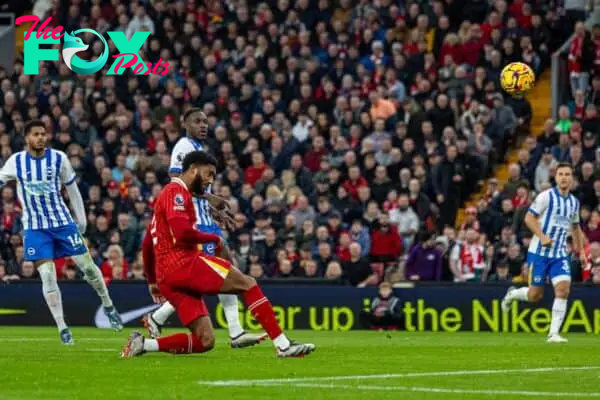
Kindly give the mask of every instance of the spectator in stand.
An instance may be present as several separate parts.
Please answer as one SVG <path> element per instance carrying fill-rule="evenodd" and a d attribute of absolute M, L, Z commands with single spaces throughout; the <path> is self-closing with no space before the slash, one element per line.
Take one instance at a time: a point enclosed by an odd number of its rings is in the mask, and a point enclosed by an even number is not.
<path fill-rule="evenodd" d="M 417 233 L 420 225 L 418 216 L 409 204 L 409 198 L 407 194 L 401 194 L 398 199 L 398 206 L 390 211 L 390 223 L 397 227 L 398 232 L 402 238 L 402 244 L 404 249 L 410 249 Z"/>
<path fill-rule="evenodd" d="M 509 267 L 507 263 L 502 261 L 497 264 L 495 273 L 491 274 L 488 280 L 490 282 L 512 282 L 512 277 L 510 273 Z"/>
<path fill-rule="evenodd" d="M 590 219 L 584 227 L 584 233 L 586 234 L 587 238 L 590 243 L 600 243 L 600 212 L 597 210 L 593 210 L 591 213 Z"/>
<path fill-rule="evenodd" d="M 575 97 L 578 90 L 586 93 L 589 86 L 590 72 L 593 67 L 595 49 L 590 34 L 585 27 L 584 23 L 580 21 L 576 23 L 574 29 L 575 33 L 569 49 L 568 62 L 568 66 L 571 88 L 571 94 Z"/>
<path fill-rule="evenodd" d="M 358 287 L 365 287 L 368 285 L 377 283 L 377 276 L 372 271 L 368 261 L 362 255 L 361 245 L 355 242 L 351 244 L 349 248 L 350 252 L 350 259 L 342 264 L 343 274 L 343 279 L 350 285 Z"/>
<path fill-rule="evenodd" d="M 128 261 L 124 257 L 123 249 L 118 245 L 114 244 L 109 246 L 105 255 L 105 261 L 100 267 L 105 280 L 108 282 L 113 279 L 127 279 L 128 269 Z"/>
<path fill-rule="evenodd" d="M 30 280 L 39 279 L 39 275 L 37 270 L 34 265 L 34 263 L 29 261 L 26 261 L 22 263 L 21 269 L 20 280 Z"/>
<path fill-rule="evenodd" d="M 412 247 L 405 263 L 405 274 L 407 279 L 413 281 L 440 281 L 442 276 L 442 252 L 434 246 L 434 238 L 432 234 L 428 232 L 424 232 L 420 234 L 419 243 Z"/>
<path fill-rule="evenodd" d="M 454 275 L 454 282 L 478 282 L 485 281 L 488 266 L 484 257 L 484 247 L 478 242 L 479 238 L 479 234 L 472 228 L 468 228 L 465 233 L 465 238 L 464 242 L 459 242 L 455 244 L 451 252 L 450 259 L 450 267 Z"/>
<path fill-rule="evenodd" d="M 295 209 L 291 213 L 295 220 L 297 229 L 301 228 L 304 225 L 305 221 L 313 221 L 315 218 L 315 213 L 313 207 L 309 204 L 307 196 L 300 196 L 297 200 L 297 205 Z"/>
<path fill-rule="evenodd" d="M 376 228 L 371 231 L 371 242 L 372 242 L 370 254 L 372 262 L 381 262 L 388 263 L 396 261 L 403 252 L 402 241 L 396 227 L 390 224 L 390 218 L 387 213 L 383 213 L 379 216 Z"/>
<path fill-rule="evenodd" d="M 543 155 L 536 168 L 535 173 L 535 186 L 534 184 L 535 189 L 538 193 L 542 191 L 544 187 L 550 184 L 551 173 L 556 167 L 558 163 L 554 158 L 552 152 L 552 148 L 546 147 L 543 152 Z"/>

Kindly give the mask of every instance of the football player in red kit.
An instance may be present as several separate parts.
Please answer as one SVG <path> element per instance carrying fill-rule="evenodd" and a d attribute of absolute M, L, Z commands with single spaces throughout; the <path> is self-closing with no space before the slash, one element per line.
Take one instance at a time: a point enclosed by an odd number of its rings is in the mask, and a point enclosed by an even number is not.
<path fill-rule="evenodd" d="M 289 340 L 282 331 L 277 321 L 271 304 L 253 278 L 243 274 L 224 259 L 207 255 L 197 250 L 199 243 L 223 243 L 219 235 L 202 233 L 194 229 L 195 215 L 192 196 L 204 193 L 207 186 L 212 184 L 216 175 L 216 160 L 206 152 L 196 151 L 188 154 L 184 159 L 182 175 L 166 185 L 156 200 L 154 215 L 148 229 L 143 245 L 144 266 L 152 297 L 163 297 L 174 306 L 182 323 L 190 329 L 191 333 L 179 333 L 156 339 L 148 339 L 138 332 L 132 332 L 121 356 L 127 358 L 154 351 L 167 352 L 176 354 L 201 353 L 213 349 L 215 341 L 214 331 L 208 311 L 202 296 L 223 293 L 240 294 L 253 316 L 263 327 L 273 342 L 279 357 L 300 357 L 311 353 L 315 348 L 315 344 L 302 344 Z"/>

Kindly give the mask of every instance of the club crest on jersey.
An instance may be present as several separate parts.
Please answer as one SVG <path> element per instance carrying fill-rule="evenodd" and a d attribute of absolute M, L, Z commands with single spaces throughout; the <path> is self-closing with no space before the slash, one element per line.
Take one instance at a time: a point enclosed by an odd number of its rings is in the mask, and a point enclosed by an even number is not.
<path fill-rule="evenodd" d="M 174 198 L 174 202 L 175 204 L 174 209 L 177 210 L 181 210 L 181 211 L 185 210 L 184 203 L 185 203 L 183 195 L 179 193 L 177 193 Z"/>

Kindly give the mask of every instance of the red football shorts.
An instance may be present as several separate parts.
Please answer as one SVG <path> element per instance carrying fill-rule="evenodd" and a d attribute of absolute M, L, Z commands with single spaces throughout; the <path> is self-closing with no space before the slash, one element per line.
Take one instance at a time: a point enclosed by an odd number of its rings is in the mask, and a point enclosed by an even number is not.
<path fill-rule="evenodd" d="M 228 261 L 220 258 L 203 254 L 191 259 L 182 266 L 166 275 L 159 284 L 159 289 L 162 295 L 174 306 L 183 325 L 187 326 L 193 322 L 197 318 L 208 315 L 208 310 L 204 301 L 201 295 L 208 295 L 219 294 L 222 286 L 229 273 L 231 265 Z"/>

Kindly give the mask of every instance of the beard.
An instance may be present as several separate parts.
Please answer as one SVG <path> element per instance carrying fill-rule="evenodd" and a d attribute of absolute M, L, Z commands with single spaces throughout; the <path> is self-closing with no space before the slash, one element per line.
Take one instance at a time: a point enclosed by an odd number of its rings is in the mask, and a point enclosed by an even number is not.
<path fill-rule="evenodd" d="M 200 195 L 204 194 L 205 190 L 205 187 L 201 178 L 197 177 L 192 183 L 191 186 L 191 190 L 192 194 L 196 195 Z"/>

